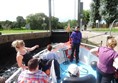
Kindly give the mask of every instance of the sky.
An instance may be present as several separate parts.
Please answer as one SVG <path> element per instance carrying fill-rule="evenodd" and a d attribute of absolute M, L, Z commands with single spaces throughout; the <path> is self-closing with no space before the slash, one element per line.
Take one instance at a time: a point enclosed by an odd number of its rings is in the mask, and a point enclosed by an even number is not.
<path fill-rule="evenodd" d="M 0 0 L 0 21 L 10 20 L 11 21 L 16 21 L 16 17 L 19 16 L 24 16 L 22 17 L 27 18 L 25 17 L 31 14 L 40 13 L 44 13 L 48 16 L 49 15 L 48 10 L 48 0 Z M 77 7 L 77 1 L 79 0 L 52 0 L 52 16 L 54 16 L 60 19 L 58 20 L 61 21 L 65 21 L 71 19 L 76 19 L 77 15 L 75 14 L 77 14 L 76 9 L 77 9 L 76 5 Z M 92 0 L 81 0 L 79 1 L 83 2 L 83 9 L 86 10 L 90 9 L 90 4 Z"/>

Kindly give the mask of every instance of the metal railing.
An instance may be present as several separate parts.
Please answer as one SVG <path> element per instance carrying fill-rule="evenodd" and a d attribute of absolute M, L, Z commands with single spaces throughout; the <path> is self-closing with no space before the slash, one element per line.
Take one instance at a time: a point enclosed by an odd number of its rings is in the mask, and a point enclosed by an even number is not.
<path fill-rule="evenodd" d="M 118 22 L 118 19 L 115 19 L 112 23 L 109 28 L 110 28 L 110 29 L 109 33 L 111 37 L 112 36 L 111 33 L 113 26 L 113 25 L 117 20 Z"/>

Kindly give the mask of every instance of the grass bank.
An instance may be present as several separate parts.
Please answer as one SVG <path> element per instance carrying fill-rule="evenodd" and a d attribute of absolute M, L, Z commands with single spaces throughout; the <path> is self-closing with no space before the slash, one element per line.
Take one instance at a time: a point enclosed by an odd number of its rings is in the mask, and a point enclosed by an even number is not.
<path fill-rule="evenodd" d="M 93 28 L 92 31 L 105 32 L 106 32 L 110 31 L 110 28 Z M 112 33 L 113 32 L 118 32 L 118 28 L 111 28 Z"/>

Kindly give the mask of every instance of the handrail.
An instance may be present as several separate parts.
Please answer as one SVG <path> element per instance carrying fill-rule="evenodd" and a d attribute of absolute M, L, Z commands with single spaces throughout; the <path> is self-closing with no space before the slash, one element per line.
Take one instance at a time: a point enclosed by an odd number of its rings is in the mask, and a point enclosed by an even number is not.
<path fill-rule="evenodd" d="M 19 69 L 6 80 L 5 83 L 11 83 L 11 80 L 19 73 L 21 73 L 19 72 L 23 69 L 21 68 L 19 68 Z"/>
<path fill-rule="evenodd" d="M 110 27 L 109 26 L 110 30 L 110 33 L 109 31 L 110 35 L 111 37 L 111 32 L 113 25 L 115 22 L 116 21 L 118 20 L 118 19 L 115 19 L 112 23 Z"/>
<path fill-rule="evenodd" d="M 86 38 L 88 39 L 100 36 L 103 35 L 105 35 L 109 32 L 104 32 L 106 33 L 103 33 L 93 36 Z"/>
<path fill-rule="evenodd" d="M 94 45 L 83 43 L 80 44 L 84 45 L 95 48 L 95 47 L 99 47 Z"/>

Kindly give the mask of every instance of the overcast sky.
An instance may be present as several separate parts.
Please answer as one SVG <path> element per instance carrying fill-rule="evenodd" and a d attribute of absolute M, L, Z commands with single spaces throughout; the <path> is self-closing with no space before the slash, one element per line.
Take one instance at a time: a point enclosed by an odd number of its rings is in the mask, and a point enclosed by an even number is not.
<path fill-rule="evenodd" d="M 0 0 L 0 21 L 2 20 L 6 20 L 15 21 L 17 16 L 23 16 L 25 18 L 30 14 L 41 13 L 45 13 L 48 17 L 48 0 Z M 55 11 L 51 13 L 53 14 L 51 15 L 55 15 L 54 16 L 59 18 L 60 21 L 62 21 L 70 19 L 74 19 L 76 18 L 76 14 L 74 13 L 78 13 L 74 10 L 76 10 L 76 4 L 78 0 L 58 0 L 52 0 L 52 5 L 55 7 L 51 9 Z M 92 0 L 81 0 L 81 3 L 82 1 L 84 5 L 83 6 L 84 10 L 86 10 L 90 9 L 90 4 Z M 54 1 L 54 5 L 53 2 L 53 1 Z"/>

